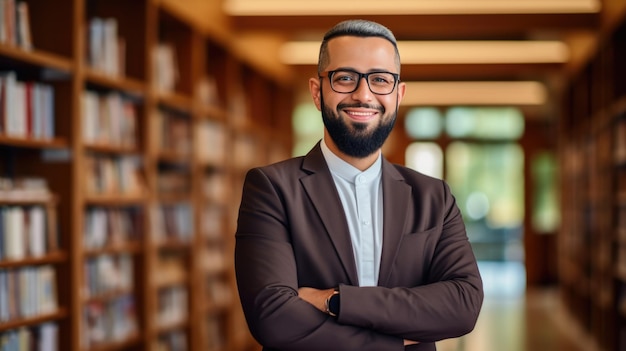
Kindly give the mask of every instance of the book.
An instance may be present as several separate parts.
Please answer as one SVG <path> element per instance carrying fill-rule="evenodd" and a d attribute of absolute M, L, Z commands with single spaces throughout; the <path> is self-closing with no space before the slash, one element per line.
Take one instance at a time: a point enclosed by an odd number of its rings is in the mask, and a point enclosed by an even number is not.
<path fill-rule="evenodd" d="M 37 351 L 58 351 L 58 333 L 59 333 L 57 324 L 48 322 L 43 324 L 39 328 L 39 339 Z"/>
<path fill-rule="evenodd" d="M 30 19 L 29 6 L 26 1 L 18 1 L 15 6 L 16 6 L 16 16 L 15 16 L 17 24 L 16 32 L 17 34 L 17 45 L 23 49 L 28 51 L 32 50 L 33 46 L 30 25 Z"/>
<path fill-rule="evenodd" d="M 29 253 L 31 257 L 42 257 L 46 252 L 46 216 L 45 209 L 41 206 L 33 206 L 28 209 L 28 224 L 29 222 L 28 231 Z"/>
<path fill-rule="evenodd" d="M 0 322 L 5 322 L 10 319 L 9 304 L 9 288 L 7 271 L 3 269 L 0 269 Z"/>
<path fill-rule="evenodd" d="M 40 309 L 39 312 L 43 314 L 55 312 L 58 307 L 57 291 L 56 272 L 52 265 L 44 265 L 39 268 L 37 272 L 39 281 L 38 297 Z"/>
<path fill-rule="evenodd" d="M 0 261 L 4 260 L 6 257 L 6 240 L 5 225 L 5 212 L 7 208 L 8 207 L 2 206 L 0 208 Z"/>

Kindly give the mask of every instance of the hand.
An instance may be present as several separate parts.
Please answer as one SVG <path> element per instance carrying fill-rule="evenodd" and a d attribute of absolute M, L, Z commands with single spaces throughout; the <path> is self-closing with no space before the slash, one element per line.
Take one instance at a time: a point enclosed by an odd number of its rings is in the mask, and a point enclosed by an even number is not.
<path fill-rule="evenodd" d="M 404 346 L 412 345 L 417 344 L 419 344 L 419 342 L 410 340 L 404 339 Z"/>
<path fill-rule="evenodd" d="M 322 290 L 309 287 L 303 287 L 298 290 L 298 294 L 300 298 L 307 302 L 311 304 L 315 307 L 322 312 L 326 313 L 326 308 L 325 303 L 326 299 L 330 297 L 334 292 L 334 288 Z"/>

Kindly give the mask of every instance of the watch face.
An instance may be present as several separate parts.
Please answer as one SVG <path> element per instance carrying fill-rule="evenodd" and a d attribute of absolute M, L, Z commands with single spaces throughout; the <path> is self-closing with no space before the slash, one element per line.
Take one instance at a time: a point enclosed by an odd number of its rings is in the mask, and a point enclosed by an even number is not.
<path fill-rule="evenodd" d="M 340 300 L 339 295 L 337 292 L 330 297 L 328 305 L 328 310 L 334 315 L 338 314 L 339 310 L 339 302 Z"/>

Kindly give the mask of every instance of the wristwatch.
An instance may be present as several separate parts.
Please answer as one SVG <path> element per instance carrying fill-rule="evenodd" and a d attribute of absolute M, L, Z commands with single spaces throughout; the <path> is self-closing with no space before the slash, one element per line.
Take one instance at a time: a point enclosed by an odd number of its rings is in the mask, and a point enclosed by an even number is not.
<path fill-rule="evenodd" d="M 325 302 L 326 312 L 328 314 L 336 318 L 339 312 L 340 304 L 340 302 L 339 289 L 335 287 L 333 294 L 328 297 Z"/>

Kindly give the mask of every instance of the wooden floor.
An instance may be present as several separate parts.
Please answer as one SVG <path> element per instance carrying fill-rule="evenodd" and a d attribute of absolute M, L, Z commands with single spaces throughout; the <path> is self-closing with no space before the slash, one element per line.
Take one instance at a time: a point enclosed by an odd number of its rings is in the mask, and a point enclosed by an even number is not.
<path fill-rule="evenodd" d="M 579 351 L 597 351 L 596 347 L 575 322 L 560 302 L 558 288 L 526 289 L 524 278 L 524 266 L 519 263 L 489 263 L 481 262 L 480 267 L 485 287 L 485 301 L 475 330 L 462 338 L 447 340 L 437 343 L 438 351 Z"/>

